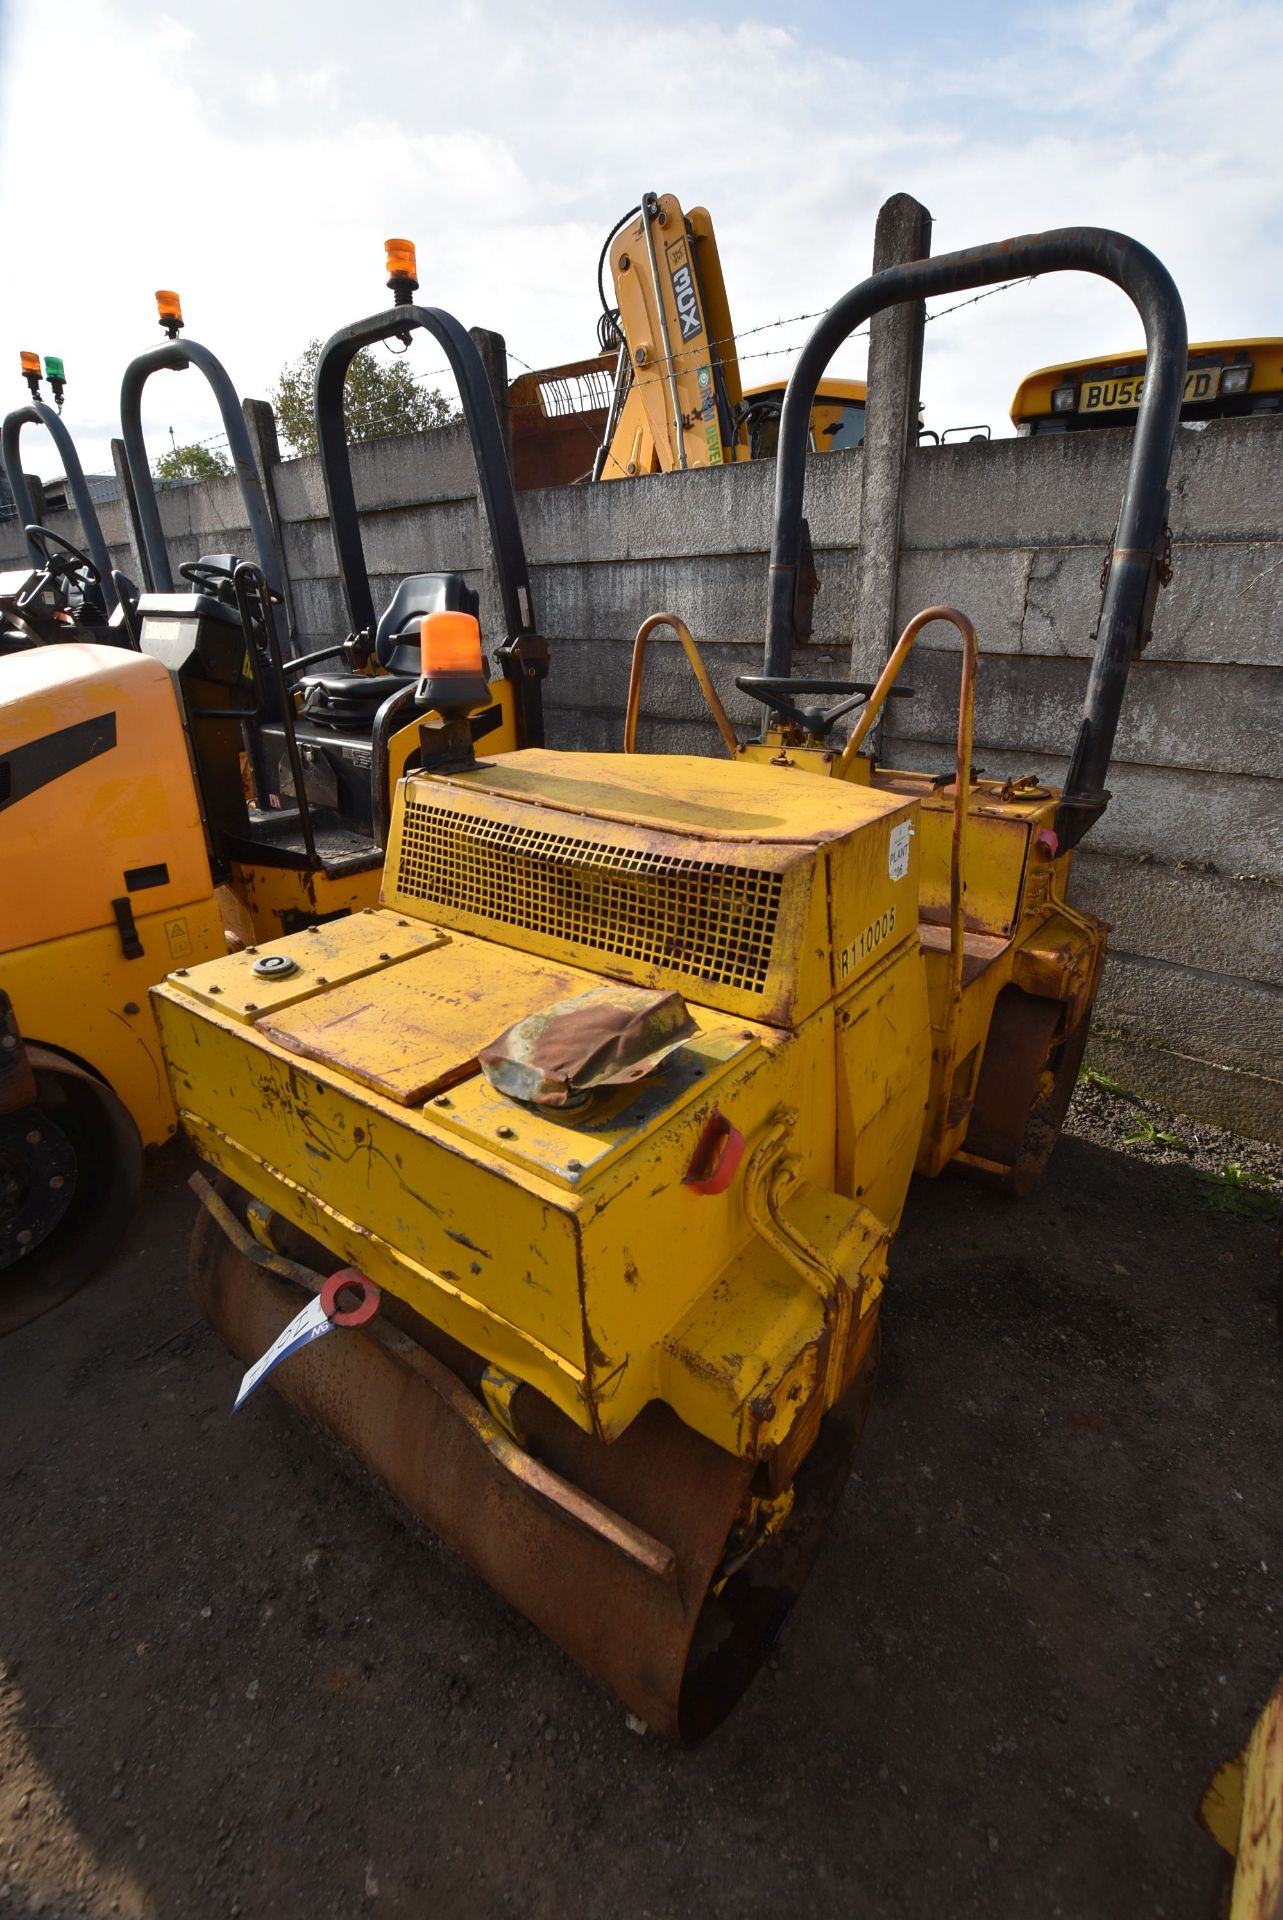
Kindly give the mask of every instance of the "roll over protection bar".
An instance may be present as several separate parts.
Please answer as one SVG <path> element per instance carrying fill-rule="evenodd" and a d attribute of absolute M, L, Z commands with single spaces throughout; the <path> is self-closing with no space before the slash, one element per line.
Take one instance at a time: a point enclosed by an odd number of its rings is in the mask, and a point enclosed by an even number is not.
<path fill-rule="evenodd" d="M 1104 810 L 1110 796 L 1104 787 L 1131 661 L 1146 641 L 1164 559 L 1168 474 L 1186 375 L 1187 333 L 1183 304 L 1170 274 L 1150 251 L 1128 236 L 1104 229 L 1076 227 L 1020 237 L 896 266 L 870 276 L 836 302 L 810 335 L 788 383 L 779 427 L 764 672 L 777 678 L 789 674 L 796 631 L 795 604 L 803 541 L 803 502 L 809 420 L 820 378 L 840 343 L 880 310 L 899 304 L 1047 272 L 1082 271 L 1110 279 L 1132 298 L 1146 335 L 1146 372 L 1111 559 L 1108 566 L 1088 687 L 1056 823 L 1061 848 L 1074 847 Z"/>
<path fill-rule="evenodd" d="M 536 639 L 527 562 L 509 466 L 490 384 L 478 349 L 458 320 L 446 311 L 406 302 L 367 317 L 337 331 L 323 347 L 315 372 L 314 401 L 319 453 L 342 586 L 352 631 L 374 633 L 375 615 L 353 485 L 343 399 L 347 368 L 363 347 L 422 328 L 442 347 L 456 380 L 471 441 L 499 581 L 506 637 L 497 654 L 505 677 L 514 681 L 521 710 L 523 742 L 541 746 L 543 734 L 540 682 L 546 670 L 546 652 Z"/>
<path fill-rule="evenodd" d="M 39 521 L 21 464 L 20 441 L 23 428 L 28 425 L 43 425 L 51 436 L 63 462 L 67 484 L 79 518 L 90 557 L 96 567 L 109 613 L 119 604 L 111 560 L 74 441 L 63 420 L 54 409 L 38 399 L 6 415 L 0 433 L 0 457 L 23 528 Z M 45 558 L 29 534 L 26 545 L 35 565 L 44 566 Z"/>
<path fill-rule="evenodd" d="M 156 488 L 149 467 L 141 424 L 141 395 L 150 376 L 161 369 L 183 370 L 192 366 L 202 373 L 214 394 L 226 434 L 259 565 L 269 583 L 279 591 L 283 584 L 284 568 L 276 545 L 264 491 L 238 396 L 223 365 L 207 348 L 193 340 L 175 339 L 137 356 L 126 368 L 121 389 L 121 416 L 122 432 L 147 567 L 154 591 L 173 591 L 174 581 L 161 524 Z"/>

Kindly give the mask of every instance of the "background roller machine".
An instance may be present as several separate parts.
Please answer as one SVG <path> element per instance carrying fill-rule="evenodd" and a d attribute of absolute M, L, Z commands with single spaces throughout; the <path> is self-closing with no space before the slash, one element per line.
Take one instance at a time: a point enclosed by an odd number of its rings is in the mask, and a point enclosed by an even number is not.
<path fill-rule="evenodd" d="M 1088 1013 L 1104 933 L 1063 904 L 1069 852 L 1106 803 L 1104 780 L 1129 661 L 1144 639 L 1163 566 L 1165 484 L 1184 370 L 1185 322 L 1175 286 L 1152 254 L 1122 236 L 1074 228 L 897 267 L 863 282 L 822 321 L 795 372 L 781 422 L 766 672 L 749 685 L 773 713 L 763 740 L 742 748 L 720 713 L 731 759 L 522 751 L 493 760 L 468 717 L 486 698 L 475 636 L 470 685 L 460 612 L 432 613 L 424 628 L 425 671 L 448 640 L 455 678 L 432 681 L 440 720 L 420 727 L 419 763 L 398 782 L 379 907 L 171 978 L 154 993 L 176 1104 L 206 1166 L 190 1268 L 200 1307 L 244 1361 L 257 1360 L 334 1269 L 356 1269 L 383 1290 L 371 1324 L 307 1346 L 272 1376 L 282 1392 L 354 1451 L 502 1593 L 658 1729 L 692 1739 L 713 1727 L 750 1679 L 801 1585 L 845 1479 L 871 1391 L 887 1255 L 912 1175 L 969 1152 L 978 1172 L 1025 1185 L 1059 1124 L 1055 1109 Z M 1101 613 L 1098 649 L 1065 793 L 972 781 L 969 718 L 977 648 L 969 621 L 947 609 L 963 640 L 964 695 L 952 785 L 877 769 L 858 749 L 927 613 L 911 624 L 877 690 L 787 680 L 790 646 L 806 619 L 802 478 L 813 385 L 837 342 L 882 306 L 1067 268 L 1103 274 L 1132 295 L 1146 327 L 1150 372 Z M 1008 1026 L 1010 994 L 1041 1009 L 1025 1055 Z M 842 753 L 827 743 L 832 722 L 864 703 L 864 716 Z"/>
<path fill-rule="evenodd" d="M 355 498 L 342 399 L 348 366 L 361 348 L 423 329 L 443 348 L 456 380 L 474 451 L 499 590 L 494 624 L 503 624 L 490 700 L 476 724 L 497 751 L 542 740 L 541 684 L 547 651 L 534 632 L 529 579 L 503 443 L 483 364 L 464 328 L 447 312 L 414 304 L 414 249 L 399 240 L 387 244 L 393 306 L 342 329 L 325 344 L 314 383 L 319 456 L 349 625 L 346 634 L 300 655 L 292 638 L 280 644 L 275 613 L 283 570 L 239 402 L 221 366 L 205 348 L 176 337 L 182 316 L 171 294 L 171 341 L 130 364 L 122 389 L 122 427 L 152 586 L 139 607 L 142 649 L 167 664 L 179 689 L 216 876 L 227 885 L 229 922 L 250 942 L 373 902 L 378 896 L 392 780 L 417 744 L 416 731 L 393 743 L 415 714 L 421 617 L 432 609 L 479 610 L 479 595 L 460 572 L 414 573 L 400 581 L 386 606 L 376 615 Z M 202 370 L 213 388 L 231 447 L 258 562 L 210 554 L 179 569 L 196 591 L 175 595 L 141 428 L 142 389 L 155 370 L 189 366 Z"/>
<path fill-rule="evenodd" d="M 30 556 L 31 568 L 0 573 L 0 657 L 38 644 L 78 639 L 131 646 L 136 632 L 129 618 L 138 589 L 112 565 L 90 489 L 73 439 L 60 414 L 67 379 L 62 359 L 49 355 L 43 365 L 57 404 L 51 408 L 41 397 L 42 364 L 37 353 L 21 353 L 22 372 L 32 396 L 28 404 L 7 414 L 0 429 L 0 456 Z M 24 428 L 43 425 L 58 453 L 88 551 L 84 551 L 39 522 L 32 494 L 22 463 L 21 442 Z"/>
<path fill-rule="evenodd" d="M 493 400 L 475 346 L 451 315 L 403 303 L 337 334 L 323 353 L 317 384 L 322 456 L 354 636 L 304 660 L 285 660 L 272 613 L 279 563 L 240 407 L 224 368 L 205 347 L 175 338 L 130 364 L 122 393 L 123 424 L 150 583 L 137 602 L 137 649 L 86 643 L 31 647 L 6 660 L 0 673 L 0 857 L 7 907 L 0 923 L 0 1334 L 48 1308 L 89 1277 L 114 1248 L 137 1200 L 143 1147 L 164 1143 L 177 1124 L 147 990 L 169 972 L 227 953 L 228 944 L 315 921 L 377 898 L 387 827 L 388 759 L 417 752 L 416 712 L 421 608 L 478 603 L 462 574 L 416 574 L 401 582 L 376 623 L 362 551 L 343 424 L 343 373 L 363 342 L 426 327 L 451 356 L 471 428 L 501 581 L 499 669 L 472 724 L 494 751 L 542 736 L 541 681 L 547 651 L 534 635 L 527 572 Z M 193 590 L 176 593 L 141 434 L 141 391 L 153 371 L 196 366 L 212 384 L 232 449 L 258 559 L 208 555 L 180 570 Z M 362 670 L 323 674 L 319 663 L 345 654 L 362 659 Z M 182 322 L 175 296 L 163 295 L 173 336 Z"/>

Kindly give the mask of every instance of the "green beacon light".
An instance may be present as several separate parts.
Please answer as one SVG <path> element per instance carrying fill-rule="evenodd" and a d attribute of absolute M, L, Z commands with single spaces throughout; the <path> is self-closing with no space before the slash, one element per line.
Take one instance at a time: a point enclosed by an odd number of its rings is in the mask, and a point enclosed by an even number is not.
<path fill-rule="evenodd" d="M 44 362 L 45 374 L 50 383 L 58 410 L 61 413 L 66 378 L 64 364 L 59 356 L 46 355 Z"/>

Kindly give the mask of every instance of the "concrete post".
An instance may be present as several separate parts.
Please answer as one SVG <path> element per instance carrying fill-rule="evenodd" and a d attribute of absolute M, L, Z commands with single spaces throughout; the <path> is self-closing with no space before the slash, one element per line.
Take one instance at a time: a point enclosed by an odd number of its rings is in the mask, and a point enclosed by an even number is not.
<path fill-rule="evenodd" d="M 114 469 L 120 487 L 124 521 L 130 548 L 132 578 L 147 592 L 155 589 L 139 530 L 136 499 L 127 461 L 123 440 L 114 437 L 110 443 Z"/>
<path fill-rule="evenodd" d="M 478 350 L 484 363 L 494 399 L 510 471 L 512 467 L 511 425 L 509 404 L 506 341 L 501 334 L 481 328 L 471 328 L 468 335 Z"/>
<path fill-rule="evenodd" d="M 864 680 L 876 679 L 894 644 L 905 460 L 916 444 L 925 308 L 920 304 L 895 306 L 876 315 L 870 325 L 856 621 L 851 651 L 851 677 Z M 928 210 L 908 194 L 897 194 L 884 203 L 876 220 L 873 271 L 929 256 L 932 220 Z"/>
<path fill-rule="evenodd" d="M 47 511 L 45 491 L 42 481 L 35 474 L 23 474 L 31 497 L 33 510 L 38 524 L 45 524 Z"/>
<path fill-rule="evenodd" d="M 288 639 L 282 650 L 287 658 L 295 650 L 291 644 L 297 633 L 296 610 L 276 489 L 276 470 L 281 460 L 276 422 L 271 404 L 263 400 L 247 399 L 242 402 L 243 414 L 263 484 L 268 513 L 281 569 L 281 580 L 270 584 L 278 586 L 283 595 Z"/>

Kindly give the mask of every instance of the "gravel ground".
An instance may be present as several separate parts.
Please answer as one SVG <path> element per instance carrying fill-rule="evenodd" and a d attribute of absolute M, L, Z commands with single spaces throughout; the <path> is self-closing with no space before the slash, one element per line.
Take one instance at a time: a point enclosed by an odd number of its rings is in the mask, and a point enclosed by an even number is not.
<path fill-rule="evenodd" d="M 830 1539 L 769 1667 L 720 1734 L 691 1754 L 631 1730 L 617 1707 L 433 1541 L 400 1522 L 269 1393 L 228 1422 L 237 1367 L 190 1310 L 182 1270 L 192 1208 L 180 1149 L 156 1160 L 136 1232 L 104 1277 L 61 1309 L 0 1345 L 0 1912 L 5 1915 L 550 1916 L 770 1915 L 789 1905 L 856 1916 L 1205 1916 L 1217 1856 L 1193 1818 L 1206 1777 L 1240 1742 L 1283 1664 L 1283 1392 L 1272 1196 L 1278 1158 L 1135 1101 L 1088 1082 L 1038 1195 L 1013 1204 L 954 1179 L 916 1186 L 894 1258 L 878 1404 Z"/>

